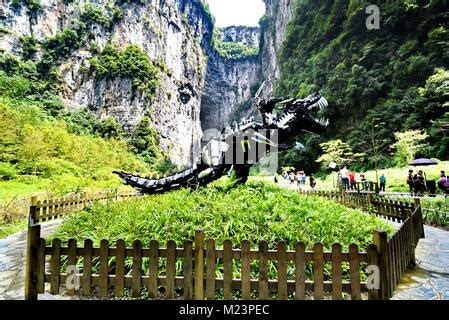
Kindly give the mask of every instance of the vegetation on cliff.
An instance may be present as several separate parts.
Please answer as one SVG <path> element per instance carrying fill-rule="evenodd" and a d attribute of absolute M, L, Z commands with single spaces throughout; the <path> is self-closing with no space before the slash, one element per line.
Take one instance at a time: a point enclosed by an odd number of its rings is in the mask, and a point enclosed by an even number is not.
<path fill-rule="evenodd" d="M 353 152 L 366 154 L 353 164 L 363 170 L 377 166 L 386 167 L 398 164 L 390 146 L 395 143 L 395 133 L 425 129 L 428 136 L 415 156 L 435 157 L 444 160 L 449 159 L 449 101 L 448 97 L 449 65 L 448 45 L 449 33 L 444 15 L 444 1 L 383 1 L 379 6 L 381 14 L 380 30 L 368 30 L 364 23 L 368 16 L 365 11 L 370 1 L 297 1 L 293 18 L 288 27 L 286 40 L 279 55 L 281 75 L 276 87 L 279 95 L 305 96 L 313 90 L 318 90 L 330 101 L 329 116 L 333 122 L 327 138 L 300 136 L 306 147 L 303 151 L 294 150 L 282 157 L 290 164 L 311 163 L 309 170 L 320 169 L 314 161 L 321 154 L 320 144 L 330 138 L 340 139 L 349 144 Z"/>
<path fill-rule="evenodd" d="M 150 59 L 139 47 L 132 45 L 127 46 L 124 50 L 120 50 L 111 45 L 106 45 L 100 54 L 90 60 L 91 66 L 91 70 L 94 71 L 97 79 L 101 79 L 108 78 L 112 79 L 117 77 L 124 78 L 128 78 L 132 80 L 133 87 L 151 98 L 155 93 L 159 85 L 160 76 L 159 75 L 160 70 L 154 65 Z"/>

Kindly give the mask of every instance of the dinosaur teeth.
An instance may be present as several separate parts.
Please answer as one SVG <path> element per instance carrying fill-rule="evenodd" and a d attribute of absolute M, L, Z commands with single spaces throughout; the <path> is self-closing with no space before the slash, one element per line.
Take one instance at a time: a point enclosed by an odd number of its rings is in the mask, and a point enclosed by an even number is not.
<path fill-rule="evenodd" d="M 277 123 L 278 127 L 282 128 L 286 128 L 287 123 L 293 119 L 294 118 L 294 114 L 291 114 L 289 113 L 279 119 L 276 123 Z"/>

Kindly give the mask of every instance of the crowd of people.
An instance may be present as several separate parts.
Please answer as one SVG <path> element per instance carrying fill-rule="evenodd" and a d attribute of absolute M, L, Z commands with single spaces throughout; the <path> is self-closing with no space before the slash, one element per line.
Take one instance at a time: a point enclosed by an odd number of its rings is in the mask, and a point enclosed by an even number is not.
<path fill-rule="evenodd" d="M 421 170 L 417 171 L 415 174 L 413 170 L 409 170 L 407 177 L 407 183 L 409 187 L 410 193 L 419 195 L 428 192 L 431 194 L 436 194 L 435 182 L 433 180 L 433 189 L 431 184 L 428 183 L 425 173 Z M 437 183 L 438 187 L 441 189 L 444 194 L 449 194 L 449 180 L 444 170 L 440 172 L 440 177 Z"/>
<path fill-rule="evenodd" d="M 305 186 L 307 183 L 307 176 L 304 171 L 298 171 L 296 172 L 284 172 L 283 171 L 282 176 L 286 182 L 287 181 L 290 185 L 294 185 L 298 187 Z M 316 182 L 315 178 L 313 174 L 312 174 L 308 177 L 310 186 L 313 190 L 316 186 Z"/>
<path fill-rule="evenodd" d="M 364 173 L 357 174 L 356 172 L 349 170 L 346 166 L 338 172 L 338 179 L 343 189 L 347 190 L 356 191 L 360 189 L 365 191 L 369 189 L 369 181 Z M 385 191 L 386 183 L 386 177 L 383 173 L 379 179 L 380 183 L 380 191 Z"/>
<path fill-rule="evenodd" d="M 351 171 L 346 166 L 338 172 L 338 181 L 342 189 L 349 191 L 370 191 L 370 182 L 365 173 L 358 173 Z M 411 194 L 419 195 L 428 192 L 431 194 L 435 194 L 437 190 L 432 190 L 429 186 L 426 176 L 423 170 L 418 170 L 415 174 L 413 170 L 408 170 L 407 183 Z M 317 183 L 313 174 L 307 176 L 304 171 L 294 171 L 290 172 L 284 171 L 281 176 L 287 184 L 300 188 L 306 187 L 310 186 L 311 189 L 315 189 Z M 437 184 L 444 194 L 449 195 L 449 178 L 444 171 L 441 171 Z M 378 182 L 380 192 L 385 192 L 386 190 L 387 178 L 385 174 L 381 172 Z M 275 181 L 277 184 L 278 180 L 276 175 Z M 435 181 L 433 181 L 433 185 L 435 186 Z"/>

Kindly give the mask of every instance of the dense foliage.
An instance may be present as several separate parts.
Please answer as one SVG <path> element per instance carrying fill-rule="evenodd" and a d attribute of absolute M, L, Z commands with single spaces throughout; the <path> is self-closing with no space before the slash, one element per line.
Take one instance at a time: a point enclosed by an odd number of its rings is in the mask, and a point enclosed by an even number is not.
<path fill-rule="evenodd" d="M 158 240 L 161 246 L 165 246 L 167 240 L 175 240 L 178 246 L 182 246 L 184 240 L 193 239 L 196 228 L 204 228 L 205 236 L 216 240 L 217 247 L 223 247 L 223 241 L 229 238 L 233 240 L 234 247 L 239 248 L 241 240 L 249 240 L 253 248 L 257 248 L 259 240 L 267 240 L 270 248 L 275 248 L 278 241 L 286 241 L 289 249 L 294 249 L 297 241 L 303 241 L 309 251 L 315 242 L 322 242 L 327 250 L 335 242 L 340 242 L 346 251 L 351 243 L 358 243 L 363 251 L 372 240 L 373 229 L 382 228 L 391 233 L 394 229 L 381 219 L 321 198 L 302 197 L 298 193 L 262 183 L 253 183 L 228 190 L 225 183 L 220 182 L 211 187 L 201 189 L 197 191 L 181 190 L 162 195 L 147 196 L 107 205 L 96 205 L 86 211 L 68 216 L 58 232 L 51 237 L 60 238 L 64 242 L 72 238 L 77 239 L 81 244 L 84 239 L 91 238 L 97 247 L 102 239 L 108 239 L 112 245 L 117 239 L 124 239 L 128 246 L 132 246 L 132 242 L 137 239 L 141 240 L 144 246 L 148 246 L 151 240 Z M 276 263 L 270 261 L 270 278 L 276 277 Z M 288 263 L 288 275 L 291 280 L 294 276 L 294 264 Z M 258 262 L 253 262 L 251 269 L 253 277 L 257 278 Z M 234 262 L 234 275 L 238 277 L 240 272 L 239 261 Z M 218 261 L 216 272 L 218 276 L 222 276 L 222 261 Z M 330 274 L 331 265 L 325 264 L 326 280 Z M 349 276 L 346 262 L 343 267 L 345 280 Z M 182 275 L 182 263 L 177 263 L 177 273 Z M 148 263 L 144 260 L 144 272 L 148 271 Z M 307 274 L 311 277 L 311 266 L 307 267 Z M 161 259 L 161 269 L 165 262 Z"/>
<path fill-rule="evenodd" d="M 252 58 L 258 57 L 259 51 L 259 47 L 252 47 L 241 43 L 235 42 L 230 42 L 224 41 L 215 36 L 213 43 L 213 47 L 217 52 L 220 56 L 228 60 L 234 60 Z"/>
<path fill-rule="evenodd" d="M 382 144 L 392 145 L 395 141 L 394 133 L 425 128 L 428 135 L 427 146 L 416 154 L 441 159 L 449 159 L 449 106 L 448 99 L 449 65 L 448 44 L 449 34 L 444 13 L 448 1 L 438 0 L 377 1 L 381 14 L 380 30 L 368 30 L 364 23 L 368 17 L 365 10 L 372 3 L 368 1 L 329 1 L 298 0 L 292 21 L 288 26 L 287 37 L 279 56 L 281 75 L 276 87 L 279 95 L 289 94 L 303 97 L 313 90 L 319 90 L 330 101 L 329 116 L 333 121 L 328 136 L 341 139 L 349 144 L 355 153 L 365 153 L 365 157 L 359 161 L 359 167 L 374 167 L 376 162 L 381 166 L 396 165 L 389 148 L 384 148 L 374 160 L 372 156 L 372 135 L 368 134 L 374 122 L 378 123 L 375 131 Z M 308 154 L 320 153 L 319 141 L 312 141 L 303 135 L 300 139 L 309 140 L 305 150 L 293 151 L 296 163 L 308 163 Z M 270 21 L 263 19 L 264 28 L 270 28 Z M 317 169 L 316 163 L 310 169 Z"/>
<path fill-rule="evenodd" d="M 182 245 L 183 240 L 192 239 L 196 228 L 204 228 L 206 236 L 217 240 L 217 245 L 222 246 L 224 239 L 231 238 L 235 241 L 235 246 L 239 247 L 241 240 L 250 240 L 255 247 L 261 239 L 269 241 L 270 247 L 274 247 L 278 241 L 286 240 L 289 248 L 293 249 L 297 241 L 304 241 L 309 249 L 317 242 L 323 242 L 324 246 L 329 249 L 333 242 L 341 242 L 345 247 L 354 242 L 365 248 L 372 240 L 372 231 L 376 228 L 383 228 L 391 232 L 391 227 L 380 219 L 343 206 L 327 200 L 301 196 L 295 192 L 283 189 L 260 182 L 252 182 L 247 185 L 228 189 L 221 181 L 212 186 L 195 191 L 181 190 L 161 195 L 147 196 L 124 202 L 114 203 L 107 206 L 98 205 L 87 211 L 67 217 L 62 227 L 55 236 L 67 240 L 73 237 L 80 241 L 92 237 L 96 245 L 103 238 L 113 241 L 123 238 L 129 246 L 136 238 L 146 242 L 153 239 L 164 242 L 170 239 L 177 241 L 177 245 Z"/>
<path fill-rule="evenodd" d="M 49 116 L 39 107 L 28 104 L 23 104 L 12 106 L 6 99 L 0 102 L 0 126 L 4 129 L 0 138 L 0 158 L 3 168 L 10 168 L 11 172 L 7 177 L 3 171 L 2 178 L 14 178 L 14 174 L 38 175 L 45 178 L 67 174 L 78 176 L 90 175 L 97 178 L 101 175 L 116 169 L 146 171 L 147 167 L 143 162 L 129 152 L 126 142 L 112 139 L 106 140 L 102 138 L 88 135 L 78 135 L 70 133 L 65 122 L 57 120 Z"/>
<path fill-rule="evenodd" d="M 122 77 L 132 79 L 133 87 L 144 93 L 150 98 L 154 95 L 159 84 L 159 69 L 154 65 L 150 59 L 139 47 L 132 45 L 127 46 L 124 50 L 119 50 L 115 47 L 111 45 L 106 45 L 102 52 L 96 57 L 90 60 L 92 69 L 98 79 Z"/>

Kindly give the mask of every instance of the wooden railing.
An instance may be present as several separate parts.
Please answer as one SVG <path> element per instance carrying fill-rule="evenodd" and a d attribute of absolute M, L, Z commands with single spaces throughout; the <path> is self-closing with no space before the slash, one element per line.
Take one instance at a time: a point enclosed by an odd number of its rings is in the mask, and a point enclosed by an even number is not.
<path fill-rule="evenodd" d="M 85 193 L 65 197 L 46 200 L 37 200 L 37 197 L 31 197 L 30 215 L 29 213 L 30 220 L 29 224 L 41 223 L 60 218 L 66 214 L 82 210 L 91 203 L 97 201 L 103 201 L 115 200 L 138 196 L 139 194 L 134 191 L 126 191 L 124 192 L 107 192 Z"/>
<path fill-rule="evenodd" d="M 204 240 L 203 230 L 197 230 L 194 238 L 184 241 L 182 248 L 177 248 L 175 241 L 168 241 L 165 248 L 161 248 L 159 242 L 151 241 L 146 248 L 140 241 L 135 241 L 132 247 L 126 247 L 123 240 L 117 241 L 113 246 L 106 240 L 102 240 L 98 247 L 94 247 L 91 240 L 86 240 L 81 247 L 72 239 L 65 246 L 56 238 L 49 246 L 41 236 L 41 223 L 86 206 L 89 199 L 65 199 L 57 201 L 37 202 L 30 207 L 30 222 L 28 232 L 25 299 L 37 299 L 39 293 L 43 293 L 46 283 L 50 283 L 50 294 L 64 292 L 69 295 L 77 294 L 102 298 L 123 297 L 127 288 L 132 298 L 140 298 L 144 290 L 150 298 L 215 299 L 220 289 L 224 299 L 240 298 L 245 299 L 255 298 L 302 299 L 312 295 L 314 299 L 342 299 L 345 294 L 354 299 L 389 299 L 408 265 L 414 265 L 414 251 L 419 239 L 424 236 L 421 207 L 418 198 L 413 204 L 396 202 L 375 197 L 371 194 L 350 194 L 334 192 L 301 192 L 308 196 L 320 196 L 330 198 L 345 205 L 363 210 L 400 223 L 402 225 L 390 240 L 382 229 L 373 233 L 373 244 L 369 245 L 365 252 L 360 251 L 358 245 L 352 244 L 347 252 L 342 252 L 342 244 L 334 244 L 331 251 L 324 251 L 322 243 L 315 244 L 312 251 L 306 251 L 304 243 L 298 243 L 294 250 L 287 250 L 285 242 L 281 241 L 274 246 L 277 250 L 269 250 L 269 244 L 265 241 L 259 242 L 257 250 L 251 250 L 252 244 L 247 241 L 237 244 L 227 239 L 223 244 L 223 248 L 216 248 L 214 239 Z M 374 288 L 361 281 L 361 272 L 368 272 L 367 266 L 379 269 L 380 283 Z M 269 278 L 269 261 L 275 262 L 277 270 L 275 277 Z M 80 274 L 67 274 L 67 266 L 78 266 Z M 215 274 L 217 263 L 222 264 L 223 277 L 217 278 Z M 80 287 L 66 287 L 74 279 L 80 279 Z M 94 200 L 108 199 L 102 195 Z"/>
<path fill-rule="evenodd" d="M 377 239 L 379 255 L 379 261 L 381 272 L 382 286 L 383 290 L 380 293 L 380 299 L 389 299 L 392 295 L 408 267 L 413 267 L 415 264 L 415 249 L 420 239 L 425 237 L 422 210 L 419 198 L 415 198 L 413 203 L 404 202 L 391 200 L 378 196 L 369 193 L 364 195 L 351 194 L 335 192 L 308 192 L 300 191 L 300 193 L 309 196 L 318 196 L 332 199 L 349 207 L 358 208 L 386 219 L 400 224 L 399 230 L 388 240 L 386 234 L 378 233 L 376 237 L 381 237 L 384 239 Z"/>
<path fill-rule="evenodd" d="M 342 192 L 330 191 L 299 191 L 299 193 L 308 196 L 315 196 L 328 198 L 340 203 L 348 207 L 361 209 L 378 216 L 395 222 L 403 222 L 407 217 L 407 211 L 410 210 L 414 211 L 417 206 L 420 206 L 420 198 L 414 199 L 414 203 L 391 200 L 370 193 L 362 194 L 350 194 Z"/>
<path fill-rule="evenodd" d="M 125 289 L 130 290 L 130 297 L 141 298 L 143 292 L 147 290 L 149 298 L 184 299 L 215 300 L 220 288 L 224 299 L 229 300 L 237 298 L 246 299 L 256 298 L 261 299 L 275 298 L 284 300 L 290 298 L 305 299 L 308 293 L 312 293 L 315 300 L 330 298 L 337 300 L 344 299 L 344 294 L 349 298 L 358 300 L 363 298 L 378 299 L 380 288 L 368 290 L 367 284 L 361 281 L 360 275 L 367 265 L 378 266 L 378 254 L 376 245 L 370 245 L 365 252 L 361 252 L 356 244 L 350 245 L 348 252 L 342 252 L 341 244 L 334 244 L 329 252 L 323 250 L 323 244 L 319 243 L 315 244 L 312 251 L 306 251 L 305 243 L 297 243 L 295 250 L 287 250 L 285 242 L 276 243 L 276 250 L 270 250 L 267 241 L 260 241 L 257 250 L 251 250 L 251 244 L 247 241 L 242 241 L 239 249 L 235 249 L 231 240 L 225 240 L 222 249 L 217 249 L 213 239 L 204 240 L 203 230 L 196 230 L 194 241 L 188 240 L 184 241 L 182 248 L 177 248 L 175 241 L 168 241 L 165 248 L 161 248 L 157 241 L 151 241 L 148 247 L 143 247 L 141 241 L 134 241 L 132 248 L 126 248 L 124 240 L 118 240 L 112 248 L 107 240 L 102 240 L 99 247 L 93 247 L 92 240 L 86 240 L 81 247 L 77 246 L 76 240 L 69 240 L 67 246 L 62 246 L 61 241 L 55 238 L 49 247 L 44 239 L 37 237 L 35 255 L 35 280 L 30 283 L 28 299 L 36 299 L 38 293 L 44 293 L 45 284 L 50 283 L 50 294 L 59 294 L 63 292 L 68 295 L 96 296 L 102 298 L 123 297 Z M 269 261 L 275 261 L 277 266 L 276 279 L 269 279 Z M 223 278 L 216 278 L 216 272 L 217 262 L 223 266 Z M 67 273 L 69 265 L 80 269 L 80 275 Z M 67 283 L 76 283 L 75 277 L 79 278 L 79 287 L 67 287 Z M 182 274 L 176 273 L 176 264 L 182 262 Z M 288 275 L 287 268 L 293 268 L 294 277 Z M 325 265 L 330 270 L 330 275 L 325 273 Z M 257 278 L 253 279 L 250 274 L 258 274 Z M 132 260 L 128 268 L 126 261 Z M 380 238 L 376 231 L 374 238 Z M 307 270 L 313 270 L 312 274 L 308 274 Z M 144 265 L 147 270 L 143 273 Z"/>
<path fill-rule="evenodd" d="M 391 297 L 396 289 L 399 282 L 406 272 L 407 268 L 413 268 L 415 265 L 415 248 L 419 241 L 419 239 L 424 237 L 424 232 L 422 220 L 421 208 L 417 207 L 413 213 L 410 209 L 407 212 L 407 217 L 395 234 L 388 240 L 387 247 L 386 249 L 388 258 L 384 263 L 382 270 L 386 270 L 382 276 L 384 282 L 385 293 Z"/>
<path fill-rule="evenodd" d="M 380 190 L 379 185 L 379 183 L 375 182 L 357 182 L 354 184 L 349 184 L 349 189 L 345 190 L 344 185 L 340 183 L 338 184 L 338 188 L 339 192 L 346 191 L 344 192 L 351 193 L 372 193 L 379 194 Z"/>

